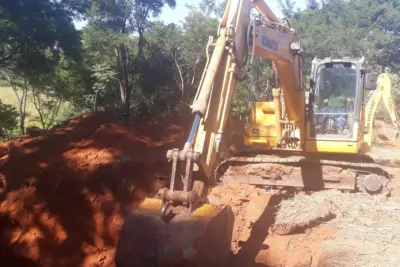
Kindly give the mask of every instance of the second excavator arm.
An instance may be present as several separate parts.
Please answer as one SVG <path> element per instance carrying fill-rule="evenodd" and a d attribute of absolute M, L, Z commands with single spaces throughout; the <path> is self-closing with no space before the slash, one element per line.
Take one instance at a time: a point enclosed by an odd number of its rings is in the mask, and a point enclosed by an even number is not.
<path fill-rule="evenodd" d="M 378 77 L 375 90 L 371 92 L 364 104 L 365 106 L 365 113 L 364 111 L 366 117 L 364 127 L 364 141 L 367 147 L 362 148 L 367 151 L 371 149 L 372 142 L 373 122 L 378 105 L 382 101 L 385 108 L 395 129 L 398 131 L 396 137 L 397 139 L 399 126 L 397 123 L 398 118 L 395 109 L 394 103 L 391 92 L 391 83 L 389 75 L 386 73 L 381 73 Z"/>

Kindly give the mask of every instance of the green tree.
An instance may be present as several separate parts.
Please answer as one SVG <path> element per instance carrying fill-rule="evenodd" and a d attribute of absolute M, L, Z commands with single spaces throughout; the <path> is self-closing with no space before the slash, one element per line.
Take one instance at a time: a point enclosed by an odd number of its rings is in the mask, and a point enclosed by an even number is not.
<path fill-rule="evenodd" d="M 215 17 L 219 18 L 222 17 L 226 7 L 228 1 L 226 0 L 218 0 L 220 1 L 212 0 L 203 0 L 196 6 L 192 5 L 188 5 L 191 10 L 195 10 L 200 11 L 206 16 L 215 18 Z"/>
<path fill-rule="evenodd" d="M 117 91 L 114 89 L 118 88 L 118 84 L 116 78 L 117 74 L 114 70 L 109 64 L 105 63 L 100 63 L 93 66 L 93 71 L 92 76 L 94 80 L 93 89 L 95 94 L 93 99 L 91 100 L 94 110 L 97 110 L 101 108 L 115 108 L 118 106 L 116 100 L 118 96 Z"/>
<path fill-rule="evenodd" d="M 7 80 L 13 91 L 16 97 L 18 109 L 19 119 L 19 131 L 21 135 L 25 134 L 25 128 L 26 108 L 28 96 L 29 83 L 28 79 L 20 75 L 13 74 L 11 73 L 6 76 Z"/>
<path fill-rule="evenodd" d="M 69 12 L 65 10 L 66 5 L 58 1 L 44 0 L 3 0 L 0 5 L 0 78 L 6 80 L 8 84 L 12 87 L 15 93 L 18 105 L 18 111 L 20 119 L 20 133 L 24 135 L 25 129 L 26 105 L 30 86 L 41 76 L 54 71 L 61 57 L 72 58 L 77 61 L 81 60 L 80 54 L 81 50 L 80 34 L 76 30 L 74 26 Z"/>
<path fill-rule="evenodd" d="M 69 15 L 78 19 L 84 18 L 87 11 L 90 6 L 90 0 L 59 0 L 59 2 L 63 8 L 63 9 L 69 13 Z"/>
<path fill-rule="evenodd" d="M 59 2 L 47 0 L 3 0 L 0 5 L 0 71 L 15 72 L 24 75 L 29 75 L 33 76 L 44 71 L 48 71 L 49 63 L 58 57 L 61 51 L 69 57 L 79 58 L 80 37 L 73 24 L 72 20 Z M 47 56 L 50 52 L 51 56 Z"/>
<path fill-rule="evenodd" d="M 283 14 L 286 18 L 292 18 L 295 12 L 294 8 L 294 4 L 296 4 L 291 0 L 278 0 L 278 4 L 281 9 L 281 10 Z"/>
<path fill-rule="evenodd" d="M 150 15 L 155 17 L 160 13 L 163 6 L 168 4 L 171 8 L 175 6 L 175 0 L 144 0 L 130 1 L 118 0 L 114 1 L 102 0 L 97 1 L 91 1 L 87 14 L 89 25 L 92 29 L 91 33 L 96 34 L 100 37 L 109 36 L 107 47 L 112 51 L 107 54 L 114 53 L 114 59 L 122 104 L 124 111 L 124 118 L 128 120 L 130 110 L 133 88 L 137 79 L 138 67 L 145 45 L 144 33 L 151 26 Z M 92 40 L 101 41 L 92 35 Z"/>
<path fill-rule="evenodd" d="M 159 48 L 163 51 L 163 54 L 172 65 L 168 68 L 174 80 L 175 85 L 179 90 L 180 103 L 179 108 L 181 113 L 187 113 L 189 110 L 189 105 L 192 100 L 201 79 L 207 59 L 207 52 L 206 50 L 209 37 L 215 34 L 218 24 L 217 20 L 207 16 L 196 10 L 192 10 L 188 16 L 184 20 L 181 25 L 164 25 L 160 23 L 156 24 L 147 38 L 152 44 L 158 44 Z M 212 49 L 208 49 L 210 54 Z"/>
<path fill-rule="evenodd" d="M 87 84 L 90 73 L 79 63 L 62 56 L 59 61 L 57 66 L 50 72 L 41 74 L 29 80 L 28 89 L 30 92 L 30 97 L 39 115 L 37 119 L 41 124 L 43 129 L 49 129 L 56 121 L 61 105 L 67 101 L 75 103 L 82 103 L 81 98 L 87 91 Z"/>

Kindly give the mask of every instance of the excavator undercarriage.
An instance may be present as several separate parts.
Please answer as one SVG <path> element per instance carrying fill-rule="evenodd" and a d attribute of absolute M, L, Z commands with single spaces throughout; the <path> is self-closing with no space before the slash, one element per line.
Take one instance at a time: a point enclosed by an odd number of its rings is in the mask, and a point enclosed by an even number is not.
<path fill-rule="evenodd" d="M 286 157 L 274 155 L 258 155 L 250 157 L 233 157 L 221 163 L 220 167 L 217 171 L 223 173 L 220 178 L 224 182 L 234 180 L 253 185 L 281 189 L 288 187 L 312 190 L 333 189 L 337 189 L 350 192 L 359 191 L 375 195 L 386 197 L 389 192 L 388 183 L 390 176 L 379 164 L 375 164 L 371 158 L 367 157 L 356 157 L 353 155 L 346 160 L 344 160 L 342 155 L 341 159 L 324 159 L 323 155 L 313 156 L 312 155 L 306 156 L 302 155 L 296 156 L 291 155 Z M 326 158 L 331 158 L 328 154 Z"/>

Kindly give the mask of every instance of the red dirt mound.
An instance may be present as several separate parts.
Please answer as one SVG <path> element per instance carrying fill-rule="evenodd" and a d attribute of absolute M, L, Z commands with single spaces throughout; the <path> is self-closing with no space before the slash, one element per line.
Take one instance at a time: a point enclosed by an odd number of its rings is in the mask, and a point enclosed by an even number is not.
<path fill-rule="evenodd" d="M 399 147 L 400 141 L 400 140 L 397 140 L 398 128 L 391 125 L 387 124 L 383 121 L 379 120 L 375 120 L 373 126 L 372 140 L 375 145 L 383 147 Z"/>
<path fill-rule="evenodd" d="M 153 123 L 130 125 L 115 124 L 112 114 L 100 112 L 69 121 L 66 128 L 57 129 L 35 138 L 26 136 L 0 144 L 0 266 L 113 266 L 113 255 L 123 217 L 136 205 L 138 201 L 154 191 L 157 184 L 152 182 L 156 176 L 169 175 L 165 155 L 167 149 L 182 146 L 191 122 L 190 118 L 167 118 Z"/>
<path fill-rule="evenodd" d="M 123 219 L 145 196 L 154 194 L 165 180 L 155 178 L 169 175 L 170 168 L 165 158 L 166 150 L 176 147 L 182 147 L 186 137 L 186 133 L 190 128 L 191 119 L 183 117 L 164 118 L 156 122 L 143 124 L 122 125 L 115 122 L 111 114 L 100 112 L 69 121 L 64 128 L 55 129 L 38 137 L 25 136 L 5 143 L 0 143 L 0 266 L 42 266 L 73 267 L 114 266 L 114 253 Z M 322 227 L 315 229 L 315 233 L 302 233 L 291 236 L 279 236 L 270 234 L 268 230 L 274 221 L 274 216 L 280 197 L 272 196 L 266 208 L 262 190 L 251 186 L 237 184 L 214 189 L 212 197 L 218 203 L 231 205 L 236 218 L 233 231 L 232 248 L 233 253 L 231 266 L 249 267 L 254 266 L 315 266 L 321 240 L 330 237 L 332 233 L 330 229 Z M 229 121 L 227 132 L 234 131 L 240 133 L 243 127 L 238 121 Z"/>

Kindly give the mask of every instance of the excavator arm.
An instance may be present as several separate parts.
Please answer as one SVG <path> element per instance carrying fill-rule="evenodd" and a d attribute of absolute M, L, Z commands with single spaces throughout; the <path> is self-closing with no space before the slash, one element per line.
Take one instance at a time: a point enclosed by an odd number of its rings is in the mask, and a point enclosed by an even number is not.
<path fill-rule="evenodd" d="M 233 224 L 233 214 L 229 207 L 216 207 L 205 203 L 207 190 L 207 186 L 213 184 L 214 172 L 219 162 L 219 154 L 222 150 L 221 142 L 224 136 L 233 95 L 238 82 L 242 78 L 249 60 L 250 54 L 272 60 L 281 75 L 281 83 L 285 100 L 287 118 L 302 127 L 300 122 L 304 120 L 304 94 L 302 87 L 300 42 L 294 30 L 277 18 L 266 4 L 260 0 L 228 0 L 226 8 L 218 28 L 217 36 L 212 54 L 207 63 L 193 103 L 191 107 L 194 115 L 193 125 L 183 149 L 175 149 L 167 151 L 167 157 L 172 163 L 170 186 L 159 191 L 158 198 L 146 198 L 138 208 L 125 218 L 116 252 L 116 266 L 175 266 L 188 263 L 192 266 L 225 266 L 230 254 L 230 247 Z M 258 17 L 252 17 L 251 13 L 255 8 L 259 13 Z M 182 180 L 179 175 L 181 166 L 184 173 Z M 280 125 L 280 119 L 277 115 L 276 124 Z"/>
<path fill-rule="evenodd" d="M 278 20 L 266 4 L 262 1 L 229 1 L 221 23 L 219 27 L 219 35 L 209 64 L 206 68 L 205 78 L 201 81 L 196 97 L 192 106 L 192 110 L 196 117 L 189 137 L 184 150 L 191 149 L 201 155 L 199 164 L 206 177 L 211 177 L 218 161 L 218 154 L 220 150 L 234 91 L 242 70 L 246 68 L 245 64 L 249 62 L 249 57 L 256 56 L 271 60 L 279 72 L 281 79 L 281 86 L 283 91 L 287 115 L 289 120 L 294 122 L 298 128 L 303 127 L 305 102 L 298 99 L 304 99 L 304 93 L 302 89 L 302 74 L 301 49 L 299 39 L 295 31 L 282 21 Z M 252 7 L 260 12 L 260 16 L 252 19 L 249 13 Z M 278 137 L 281 116 L 280 105 L 277 105 L 277 119 Z"/>

